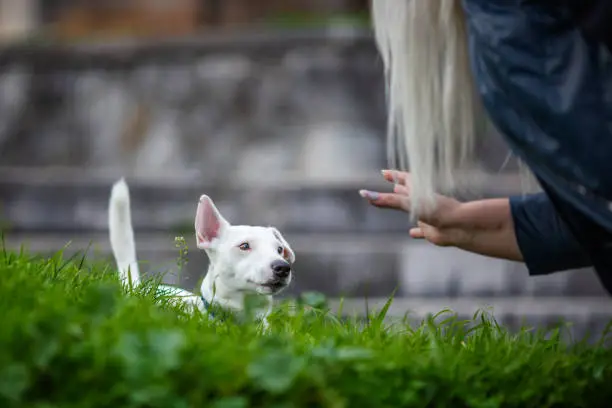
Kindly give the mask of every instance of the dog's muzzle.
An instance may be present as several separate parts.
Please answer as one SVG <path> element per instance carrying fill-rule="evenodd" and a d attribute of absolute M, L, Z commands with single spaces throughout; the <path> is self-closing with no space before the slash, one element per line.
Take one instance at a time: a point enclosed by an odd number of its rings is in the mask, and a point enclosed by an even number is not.
<path fill-rule="evenodd" d="M 273 278 L 262 286 L 266 287 L 275 292 L 280 290 L 287 286 L 288 282 L 291 272 L 291 265 L 287 262 L 283 260 L 277 260 L 272 262 L 270 266 L 272 270 L 273 274 Z"/>
<path fill-rule="evenodd" d="M 290 275 L 291 269 L 291 265 L 287 262 L 283 260 L 275 260 L 271 265 L 275 278 L 281 280 L 281 279 L 285 279 Z"/>

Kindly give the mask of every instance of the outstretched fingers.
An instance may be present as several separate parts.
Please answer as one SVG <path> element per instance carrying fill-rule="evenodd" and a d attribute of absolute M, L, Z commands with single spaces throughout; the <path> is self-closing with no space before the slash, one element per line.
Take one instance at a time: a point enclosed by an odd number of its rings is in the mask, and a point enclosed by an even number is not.
<path fill-rule="evenodd" d="M 399 184 L 395 184 L 393 190 L 394 193 L 407 196 L 410 194 L 409 188 L 403 185 Z"/>
<path fill-rule="evenodd" d="M 425 234 L 422 228 L 418 227 L 414 227 L 410 229 L 409 234 L 411 238 L 416 239 L 423 239 L 425 238 Z"/>
<path fill-rule="evenodd" d="M 410 186 L 410 173 L 394 170 L 382 170 L 383 178 L 387 181 L 391 183 L 397 184 L 408 187 Z"/>
<path fill-rule="evenodd" d="M 359 193 L 362 197 L 366 199 L 373 205 L 377 207 L 402 210 L 406 211 L 410 206 L 409 197 L 405 195 L 396 193 L 382 193 L 365 190 L 360 190 Z"/>

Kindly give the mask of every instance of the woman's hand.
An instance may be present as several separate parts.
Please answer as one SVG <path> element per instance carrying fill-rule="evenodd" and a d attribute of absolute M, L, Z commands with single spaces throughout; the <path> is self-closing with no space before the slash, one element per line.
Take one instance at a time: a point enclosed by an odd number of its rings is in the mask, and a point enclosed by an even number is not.
<path fill-rule="evenodd" d="M 438 246 L 459 246 L 470 239 L 470 232 L 457 226 L 456 218 L 462 203 L 446 196 L 438 195 L 436 209 L 419 217 L 417 227 L 410 229 L 410 236 L 417 239 L 424 239 Z M 381 173 L 386 180 L 394 184 L 393 193 L 384 193 L 361 190 L 360 195 L 365 198 L 375 207 L 399 210 L 409 213 L 411 206 L 410 196 L 411 186 L 410 174 L 405 172 L 385 170 Z"/>
<path fill-rule="evenodd" d="M 482 200 L 464 203 L 449 197 L 438 195 L 435 210 L 419 216 L 417 227 L 410 229 L 411 238 L 424 239 L 438 246 L 453 246 L 482 255 L 519 261 L 523 260 L 516 238 L 509 201 L 507 198 Z M 359 193 L 373 205 L 380 208 L 387 208 L 409 212 L 411 207 L 410 202 L 410 193 L 411 181 L 409 173 L 389 170 L 384 170 L 383 175 L 386 180 L 394 184 L 393 193 L 372 192 L 363 189 Z"/>

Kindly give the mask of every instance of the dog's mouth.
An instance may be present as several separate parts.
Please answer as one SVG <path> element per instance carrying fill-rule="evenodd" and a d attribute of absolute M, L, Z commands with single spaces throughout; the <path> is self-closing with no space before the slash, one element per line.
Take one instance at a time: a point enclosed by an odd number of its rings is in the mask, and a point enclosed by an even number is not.
<path fill-rule="evenodd" d="M 279 291 L 287 286 L 287 282 L 284 280 L 273 280 L 263 283 L 259 283 L 251 281 L 253 283 L 258 286 L 262 288 L 264 288 L 272 292 L 276 292 Z"/>
<path fill-rule="evenodd" d="M 284 281 L 275 281 L 273 282 L 269 282 L 261 286 L 269 288 L 273 290 L 278 290 L 285 287 L 286 286 L 286 282 Z"/>

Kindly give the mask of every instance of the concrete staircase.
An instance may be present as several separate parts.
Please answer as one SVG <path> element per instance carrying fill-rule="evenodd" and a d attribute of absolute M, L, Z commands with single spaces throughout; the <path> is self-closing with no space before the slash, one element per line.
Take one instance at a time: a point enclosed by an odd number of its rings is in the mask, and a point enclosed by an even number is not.
<path fill-rule="evenodd" d="M 469 318 L 479 307 L 491 307 L 501 322 L 517 328 L 521 323 L 543 326 L 564 319 L 574 322 L 573 334 L 580 337 L 588 332 L 600 333 L 612 314 L 612 303 L 607 299 L 594 274 L 590 270 L 572 271 L 546 277 L 529 278 L 523 265 L 473 255 L 455 249 L 439 248 L 406 238 L 410 223 L 404 214 L 379 210 L 366 205 L 355 192 L 359 187 L 382 188 L 380 182 L 365 180 L 357 186 L 350 183 L 335 186 L 299 185 L 249 187 L 237 184 L 208 187 L 184 180 L 171 182 L 139 180 L 127 180 L 131 183 L 132 205 L 138 252 L 145 273 L 163 273 L 166 282 L 194 289 L 208 266 L 206 256 L 193 248 L 193 218 L 197 197 L 204 192 L 213 197 L 222 213 L 233 223 L 274 225 L 281 229 L 298 254 L 295 281 L 284 296 L 291 296 L 306 291 L 320 291 L 333 299 L 346 298 L 345 313 L 363 315 L 367 304 L 375 310 L 396 290 L 397 301 L 389 314 L 400 317 L 410 310 L 417 319 L 448 306 L 465 318 Z M 53 253 L 72 241 L 66 253 L 85 249 L 91 244 L 90 256 L 99 259 L 110 259 L 107 231 L 107 200 L 112 179 L 89 177 L 84 173 L 61 177 L 51 173 L 21 172 L 21 176 L 7 177 L 13 170 L 0 170 L 0 190 L 4 221 L 9 228 L 6 241 L 9 248 L 16 249 L 23 244 L 32 252 Z M 190 248 L 188 264 L 179 272 L 176 263 L 178 251 L 174 246 L 174 236 L 184 236 Z"/>
<path fill-rule="evenodd" d="M 522 265 L 490 259 L 407 239 L 408 216 L 369 207 L 357 194 L 358 188 L 385 189 L 378 170 L 385 165 L 385 108 L 380 59 L 368 33 L 352 30 L 324 30 L 313 32 L 249 33 L 232 37 L 200 38 L 144 43 L 20 46 L 0 50 L 0 223 L 8 233 L 6 241 L 10 249 L 25 244 L 34 252 L 54 252 L 72 240 L 68 253 L 93 243 L 92 256 L 108 258 L 107 204 L 111 183 L 123 175 L 130 182 L 139 257 L 148 273 L 176 270 L 174 236 L 183 235 L 193 245 L 193 217 L 198 196 L 208 193 L 231 223 L 272 224 L 282 230 L 298 254 L 296 280 L 287 296 L 314 289 L 334 298 L 346 297 L 352 309 L 363 314 L 368 296 L 370 307 L 397 290 L 398 301 L 390 311 L 398 317 L 413 308 L 419 316 L 450 306 L 469 318 L 478 307 L 491 304 L 499 318 L 516 327 L 523 317 L 533 324 L 544 325 L 564 317 L 574 321 L 578 335 L 602 329 L 612 313 L 612 307 L 592 271 L 576 271 L 530 279 Z M 509 195 L 520 190 L 513 164 L 497 171 L 509 152 L 494 134 L 481 152 L 484 164 L 496 174 L 479 187 L 481 196 Z M 166 280 L 192 290 L 206 269 L 206 256 L 192 250 L 184 273 L 165 274 Z"/>

